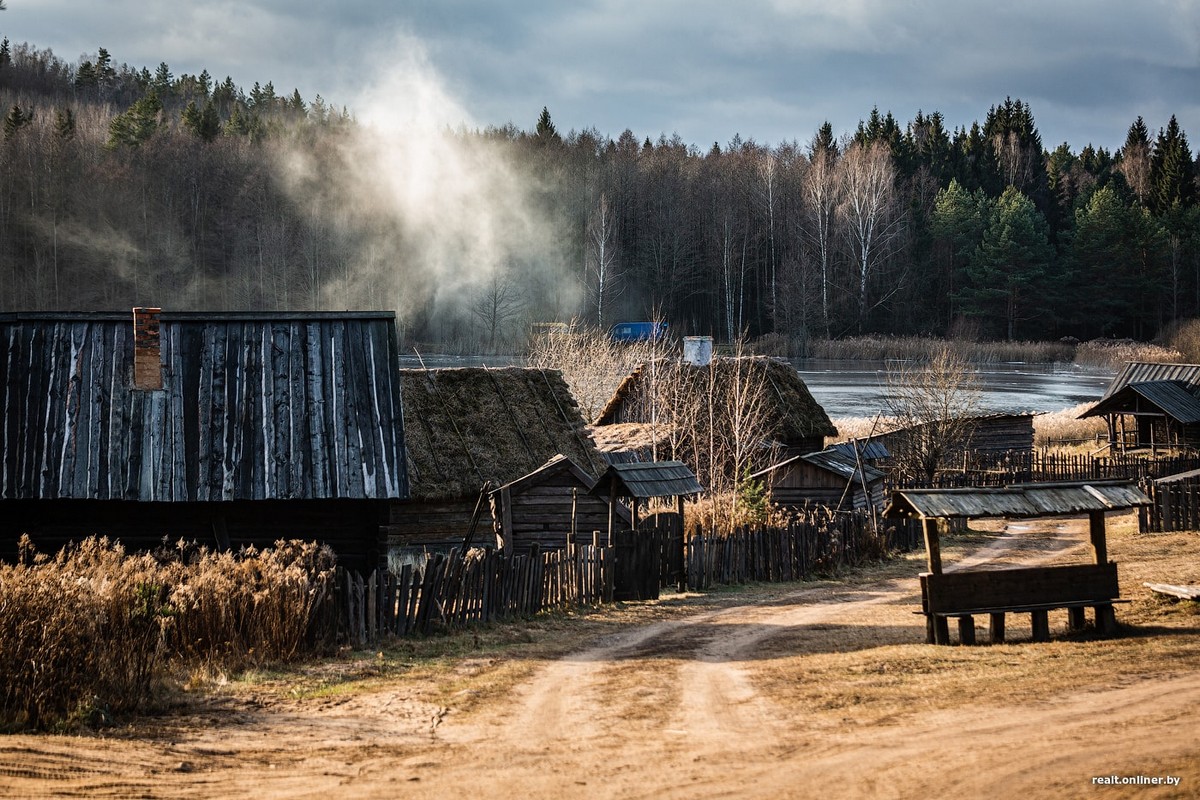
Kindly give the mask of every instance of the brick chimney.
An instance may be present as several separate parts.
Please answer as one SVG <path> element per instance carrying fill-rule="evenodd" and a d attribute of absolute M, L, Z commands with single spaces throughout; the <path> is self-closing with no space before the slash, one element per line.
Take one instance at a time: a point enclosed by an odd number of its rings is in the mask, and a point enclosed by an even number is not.
<path fill-rule="evenodd" d="M 134 307 L 133 312 L 134 334 L 134 372 L 133 387 L 139 390 L 159 390 L 163 388 L 160 342 L 160 322 L 161 308 Z"/>

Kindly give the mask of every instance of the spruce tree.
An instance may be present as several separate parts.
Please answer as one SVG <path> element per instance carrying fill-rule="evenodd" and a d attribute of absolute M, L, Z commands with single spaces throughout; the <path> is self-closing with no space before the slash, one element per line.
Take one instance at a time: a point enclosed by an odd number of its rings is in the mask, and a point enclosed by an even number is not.
<path fill-rule="evenodd" d="M 57 109 L 55 113 L 55 133 L 58 138 L 63 141 L 68 141 L 74 139 L 76 131 L 76 124 L 73 112 L 68 106 L 64 108 Z"/>
<path fill-rule="evenodd" d="M 1196 193 L 1194 169 L 1188 140 L 1173 114 L 1165 130 L 1160 129 L 1151 158 L 1151 206 L 1156 213 L 1162 214 L 1174 207 L 1187 207 L 1194 204 Z"/>
<path fill-rule="evenodd" d="M 4 141 L 8 141 L 14 137 L 19 130 L 32 122 L 33 117 L 31 112 L 24 112 L 17 104 L 13 104 L 4 119 L 3 128 Z"/>

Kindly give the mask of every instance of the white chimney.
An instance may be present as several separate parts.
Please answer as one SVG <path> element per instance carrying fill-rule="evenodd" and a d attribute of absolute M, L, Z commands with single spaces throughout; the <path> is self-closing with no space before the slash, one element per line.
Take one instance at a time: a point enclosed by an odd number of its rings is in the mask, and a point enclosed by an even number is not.
<path fill-rule="evenodd" d="M 683 338 L 683 358 L 684 362 L 694 366 L 706 366 L 711 362 L 713 353 L 713 338 L 709 336 L 690 336 Z"/>

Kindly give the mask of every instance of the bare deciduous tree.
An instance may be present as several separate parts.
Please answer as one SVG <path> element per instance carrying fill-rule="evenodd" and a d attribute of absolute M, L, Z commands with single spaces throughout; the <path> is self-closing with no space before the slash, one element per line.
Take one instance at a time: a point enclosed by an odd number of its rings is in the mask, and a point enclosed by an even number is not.
<path fill-rule="evenodd" d="M 888 370 L 886 403 L 899 432 L 889 440 L 902 481 L 932 483 L 939 471 L 948 467 L 951 458 L 963 452 L 971 439 L 980 410 L 981 392 L 977 376 L 971 365 L 948 346 L 935 353 L 925 364 L 908 364 Z"/>
<path fill-rule="evenodd" d="M 596 312 L 596 324 L 601 328 L 605 327 L 606 304 L 619 293 L 622 287 L 623 272 L 620 268 L 617 249 L 617 217 L 611 206 L 606 193 L 602 193 L 589 221 L 587 234 L 589 285 Z"/>
<path fill-rule="evenodd" d="M 503 338 L 505 328 L 522 313 L 525 307 L 525 296 L 521 286 L 514 278 L 510 270 L 502 266 L 494 266 L 470 305 L 470 312 L 482 323 L 487 339 L 486 346 L 489 352 L 494 352 L 498 338 Z"/>

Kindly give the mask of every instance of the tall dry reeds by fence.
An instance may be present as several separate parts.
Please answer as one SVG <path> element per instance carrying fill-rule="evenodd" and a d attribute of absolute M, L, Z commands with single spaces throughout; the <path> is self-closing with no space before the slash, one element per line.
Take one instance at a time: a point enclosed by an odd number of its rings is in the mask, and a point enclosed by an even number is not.
<path fill-rule="evenodd" d="M 52 556 L 35 554 L 27 538 L 22 540 L 22 558 L 18 564 L 0 564 L 0 730 L 49 727 L 134 709 L 146 700 L 170 668 L 180 666 L 230 670 L 294 659 L 326 646 L 312 635 L 315 615 L 333 589 L 333 554 L 310 542 L 279 542 L 275 548 L 228 553 L 183 548 L 148 554 L 127 554 L 119 543 L 91 537 Z"/>

